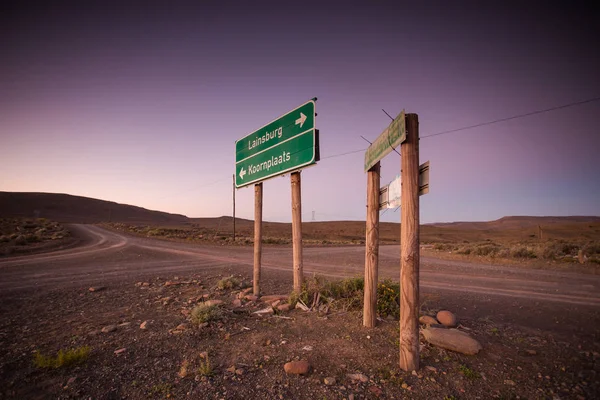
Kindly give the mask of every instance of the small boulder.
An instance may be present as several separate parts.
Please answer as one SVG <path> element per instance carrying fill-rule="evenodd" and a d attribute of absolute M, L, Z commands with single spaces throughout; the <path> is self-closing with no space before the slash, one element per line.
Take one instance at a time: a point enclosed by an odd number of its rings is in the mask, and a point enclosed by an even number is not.
<path fill-rule="evenodd" d="M 365 375 L 360 373 L 357 373 L 353 374 L 347 374 L 347 377 L 354 381 L 359 381 L 365 383 L 369 381 L 369 378 Z"/>
<path fill-rule="evenodd" d="M 117 326 L 115 325 L 110 325 L 103 327 L 101 330 L 102 333 L 108 333 L 113 332 L 117 330 Z"/>
<path fill-rule="evenodd" d="M 439 323 L 438 320 L 433 317 L 426 315 L 424 315 L 419 318 L 419 322 L 424 325 L 428 325 L 437 324 Z"/>
<path fill-rule="evenodd" d="M 468 355 L 476 355 L 482 348 L 481 344 L 476 340 L 466 333 L 453 329 L 427 328 L 421 331 L 426 341 L 435 346 Z"/>
<path fill-rule="evenodd" d="M 457 326 L 458 322 L 456 317 L 452 312 L 445 310 L 443 310 L 438 312 L 436 317 L 439 322 L 445 326 L 453 328 Z"/>
<path fill-rule="evenodd" d="M 258 296 L 252 295 L 247 295 L 243 298 L 246 300 L 250 301 L 254 301 L 254 302 L 258 300 Z"/>
<path fill-rule="evenodd" d="M 253 290 L 253 288 L 247 288 L 238 293 L 238 299 L 242 299 L 246 296 L 250 294 Z"/>
<path fill-rule="evenodd" d="M 291 305 L 289 304 L 281 304 L 277 306 L 277 310 L 283 312 L 287 312 L 291 309 Z"/>
<path fill-rule="evenodd" d="M 298 361 L 295 361 L 289 362 L 284 365 L 284 369 L 286 373 L 287 374 L 291 374 L 302 375 L 307 374 L 310 370 L 310 365 L 308 361 L 302 360 Z"/>
<path fill-rule="evenodd" d="M 119 349 L 114 351 L 114 354 L 117 355 L 123 354 L 126 350 L 126 348 L 121 348 Z"/>
<path fill-rule="evenodd" d="M 336 383 L 336 378 L 334 377 L 327 377 L 325 378 L 324 379 L 324 383 L 329 386 L 331 385 L 335 385 Z"/>
<path fill-rule="evenodd" d="M 267 303 L 271 303 L 278 300 L 287 300 L 288 296 L 286 295 L 265 295 L 260 298 L 261 301 Z"/>
<path fill-rule="evenodd" d="M 253 314 L 262 315 L 264 315 L 273 314 L 274 312 L 273 308 L 269 306 L 265 308 L 254 312 Z"/>

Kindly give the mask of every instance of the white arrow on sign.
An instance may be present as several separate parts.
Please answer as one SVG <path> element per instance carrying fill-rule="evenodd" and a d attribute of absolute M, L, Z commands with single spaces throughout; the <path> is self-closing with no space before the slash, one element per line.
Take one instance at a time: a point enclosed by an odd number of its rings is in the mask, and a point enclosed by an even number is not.
<path fill-rule="evenodd" d="M 242 179 L 243 179 L 246 173 L 246 170 L 244 170 L 243 166 L 242 169 L 241 168 L 239 175 L 241 180 Z"/>
<path fill-rule="evenodd" d="M 295 121 L 296 126 L 297 125 L 299 124 L 301 128 L 306 120 L 307 116 L 301 112 L 300 114 L 300 118 Z"/>

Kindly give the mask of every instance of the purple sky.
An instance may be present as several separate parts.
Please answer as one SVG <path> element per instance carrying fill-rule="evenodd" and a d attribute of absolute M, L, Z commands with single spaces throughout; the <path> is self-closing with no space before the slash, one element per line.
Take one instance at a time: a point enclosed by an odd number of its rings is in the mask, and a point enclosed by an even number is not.
<path fill-rule="evenodd" d="M 474 7 L 478 2 L 431 2 L 419 7 L 383 1 L 352 2 L 258 2 L 261 6 L 240 6 L 237 2 L 203 1 L 200 5 L 128 6 L 76 1 L 58 6 L 16 2 L 0 6 L 0 190 L 58 192 L 98 198 L 196 217 L 231 215 L 232 178 L 235 158 L 235 141 L 313 97 L 317 97 L 317 125 L 321 133 L 321 163 L 302 172 L 303 220 L 315 220 L 365 219 L 366 175 L 363 171 L 363 152 L 337 157 L 332 156 L 368 147 L 361 135 L 373 141 L 390 122 L 382 108 L 394 116 L 402 110 L 419 114 L 421 161 L 431 160 L 431 193 L 421 197 L 421 221 L 493 220 L 508 215 L 600 215 L 600 101 L 464 131 L 428 138 L 430 134 L 600 96 L 599 13 L 581 1 L 554 6 L 549 3 L 505 2 L 496 9 Z M 291 221 L 290 181 L 288 175 L 264 183 L 264 219 L 275 221 Z M 253 219 L 253 188 L 237 190 L 237 216 Z M 382 161 L 382 185 L 399 174 L 400 158 L 393 152 Z M 389 209 L 382 221 L 399 221 L 400 213 Z"/>

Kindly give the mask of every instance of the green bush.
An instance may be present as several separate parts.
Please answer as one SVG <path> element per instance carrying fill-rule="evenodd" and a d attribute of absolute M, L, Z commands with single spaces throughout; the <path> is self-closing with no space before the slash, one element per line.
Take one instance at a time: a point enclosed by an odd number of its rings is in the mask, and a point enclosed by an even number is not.
<path fill-rule="evenodd" d="M 193 309 L 191 313 L 191 319 L 192 323 L 199 325 L 199 324 L 216 320 L 220 319 L 222 315 L 221 309 L 218 306 L 214 305 L 200 304 Z"/>
<path fill-rule="evenodd" d="M 82 347 L 65 350 L 60 350 L 55 357 L 51 356 L 45 356 L 36 351 L 34 354 L 34 365 L 39 368 L 58 368 L 84 362 L 89 356 L 91 350 L 87 345 Z"/>
<path fill-rule="evenodd" d="M 232 289 L 238 287 L 240 284 L 240 280 L 232 276 L 229 277 L 225 278 L 224 278 L 218 281 L 217 284 L 217 289 L 221 290 Z"/>
<path fill-rule="evenodd" d="M 524 246 L 519 246 L 512 249 L 511 250 L 511 256 L 514 258 L 537 258 L 537 256 L 535 252 L 529 248 Z"/>
<path fill-rule="evenodd" d="M 388 279 L 387 279 L 378 285 L 377 296 L 377 307 L 378 315 L 383 318 L 390 315 L 397 319 L 399 318 L 399 314 L 400 288 L 399 283 L 396 283 Z"/>

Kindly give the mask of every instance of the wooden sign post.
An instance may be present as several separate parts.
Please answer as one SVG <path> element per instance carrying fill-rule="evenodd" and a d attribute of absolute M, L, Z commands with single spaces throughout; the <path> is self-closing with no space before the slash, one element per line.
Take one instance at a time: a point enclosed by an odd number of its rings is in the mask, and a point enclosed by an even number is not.
<path fill-rule="evenodd" d="M 417 114 L 406 114 L 406 139 L 401 146 L 401 177 L 402 181 L 401 192 L 401 244 L 400 299 L 400 368 L 406 371 L 419 370 L 419 334 L 418 317 L 419 285 L 419 264 L 420 260 L 419 245 L 419 143 L 418 118 Z"/>
<path fill-rule="evenodd" d="M 367 206 L 366 229 L 366 244 L 365 267 L 364 290 L 363 325 L 370 328 L 375 327 L 377 314 L 377 296 L 379 245 L 379 198 L 380 192 L 380 161 L 367 171 Z"/>
<path fill-rule="evenodd" d="M 302 227 L 301 204 L 301 171 L 291 173 L 292 213 L 292 233 L 293 255 L 293 291 L 300 294 L 303 281 L 303 262 L 302 239 Z"/>
<path fill-rule="evenodd" d="M 254 231 L 254 254 L 253 277 L 253 293 L 256 297 L 260 295 L 260 284 L 261 266 L 262 244 L 262 212 L 263 190 L 263 186 L 262 182 L 254 185 L 255 189 L 255 208 Z"/>

